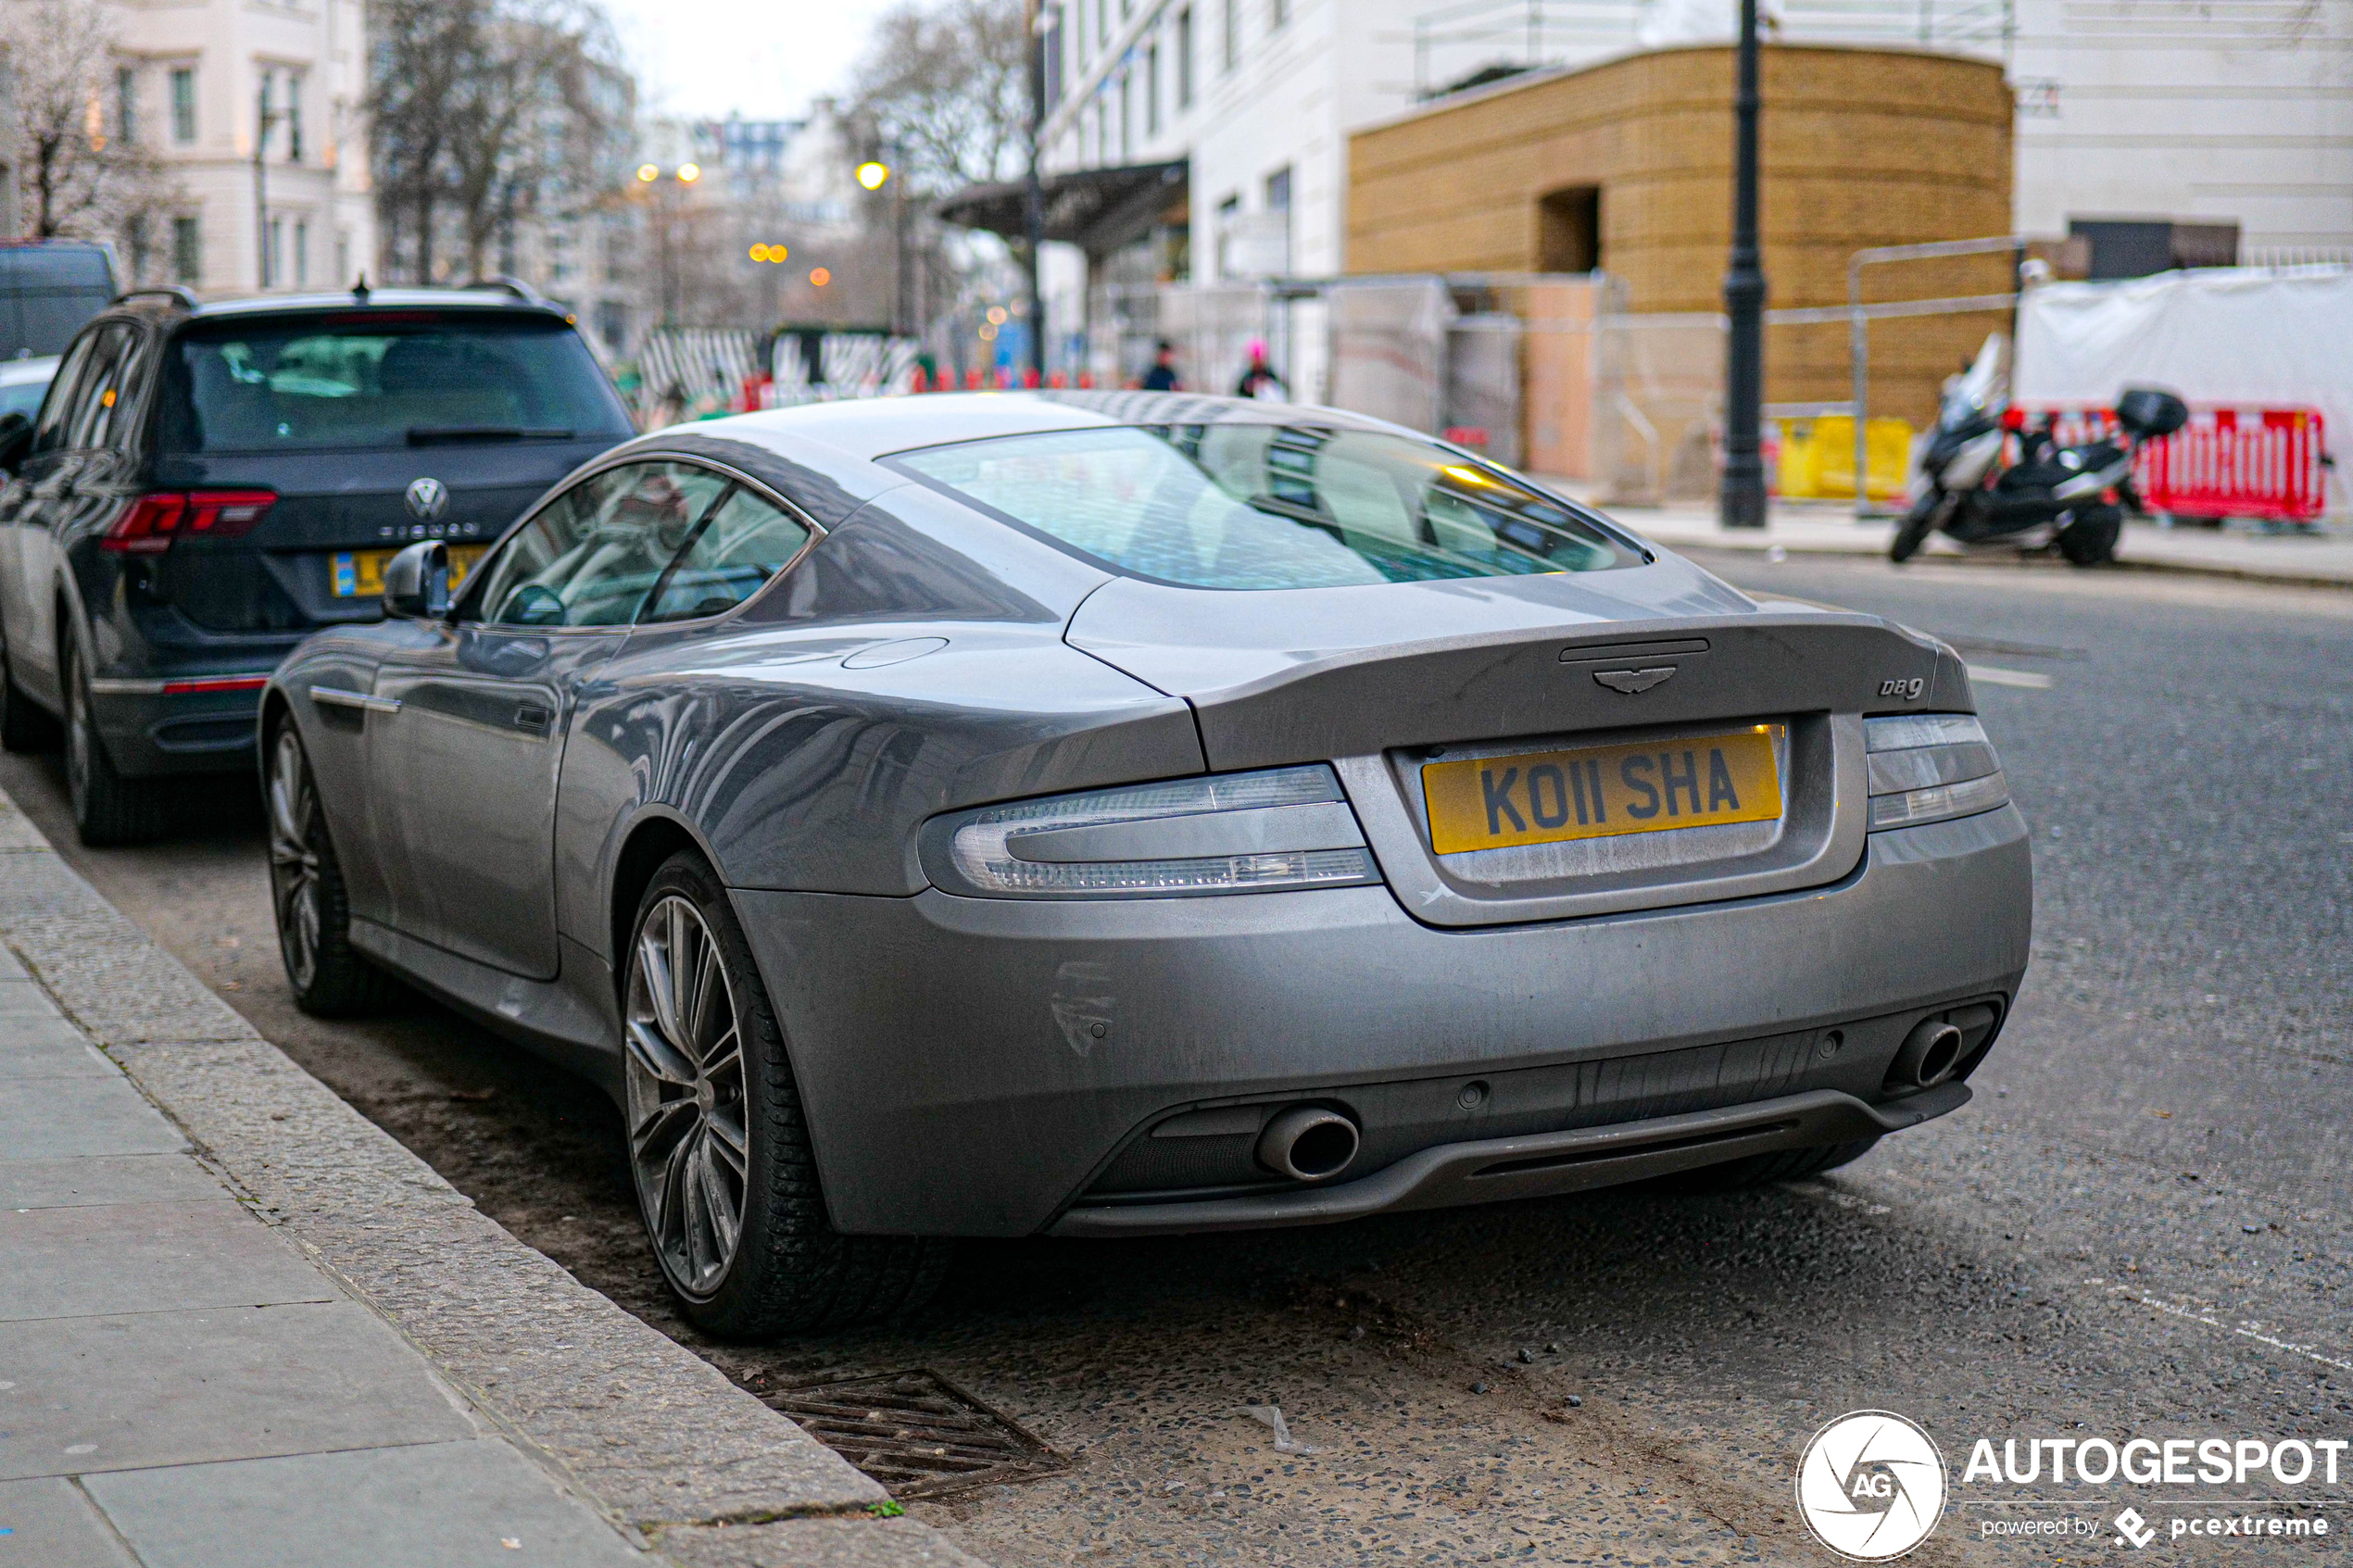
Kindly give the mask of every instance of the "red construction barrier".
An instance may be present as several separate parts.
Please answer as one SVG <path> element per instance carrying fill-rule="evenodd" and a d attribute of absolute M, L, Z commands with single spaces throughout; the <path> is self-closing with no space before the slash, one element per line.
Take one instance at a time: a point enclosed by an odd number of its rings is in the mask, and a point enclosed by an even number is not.
<path fill-rule="evenodd" d="M 2324 420 L 2313 408 L 2248 409 L 2221 408 L 2197 411 L 2179 433 L 2144 444 L 2135 464 L 2135 484 L 2149 509 L 2188 519 L 2235 517 L 2295 523 L 2314 521 L 2324 510 L 2327 468 Z M 2024 410 L 2026 419 L 2053 418 L 2053 437 L 2064 445 L 2113 435 L 2117 429 L 2112 409 Z"/>

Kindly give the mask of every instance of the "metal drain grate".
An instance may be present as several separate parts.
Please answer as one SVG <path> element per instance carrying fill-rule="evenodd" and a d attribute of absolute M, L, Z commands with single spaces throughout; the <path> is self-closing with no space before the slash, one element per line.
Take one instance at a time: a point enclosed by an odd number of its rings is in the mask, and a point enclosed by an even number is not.
<path fill-rule="evenodd" d="M 760 1396 L 770 1407 L 792 1418 L 813 1436 L 900 1499 L 936 1496 L 970 1487 L 1024 1480 L 1063 1468 L 1065 1461 L 1032 1434 L 929 1369 L 917 1369 L 782 1390 Z"/>

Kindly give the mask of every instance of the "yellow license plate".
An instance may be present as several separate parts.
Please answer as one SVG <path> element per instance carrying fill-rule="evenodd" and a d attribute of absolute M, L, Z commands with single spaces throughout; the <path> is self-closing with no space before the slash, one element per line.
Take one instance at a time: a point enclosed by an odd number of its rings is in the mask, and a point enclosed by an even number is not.
<path fill-rule="evenodd" d="M 1440 854 L 1777 819 L 1783 809 L 1777 759 L 1779 726 L 1762 725 L 1726 734 L 1653 742 L 1428 763 L 1421 770 L 1432 847 Z"/>
<path fill-rule="evenodd" d="M 337 552 L 331 559 L 331 584 L 335 597 L 379 596 L 383 593 L 382 571 L 398 551 L 395 549 Z M 450 588 L 455 591 L 487 550 L 486 545 L 450 546 L 448 550 L 451 571 Z"/>

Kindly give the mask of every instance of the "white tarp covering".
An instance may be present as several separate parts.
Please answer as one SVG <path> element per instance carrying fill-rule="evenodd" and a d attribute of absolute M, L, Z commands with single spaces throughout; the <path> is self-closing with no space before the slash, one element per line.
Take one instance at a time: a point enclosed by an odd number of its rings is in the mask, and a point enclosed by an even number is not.
<path fill-rule="evenodd" d="M 2122 389 L 2142 385 L 2175 392 L 2195 408 L 2319 408 L 2331 455 L 2353 454 L 2353 270 L 2318 268 L 2277 270 L 2249 268 L 2189 270 L 2115 282 L 2050 284 L 2030 290 L 2020 306 L 2013 398 L 2021 407 L 2111 406 Z M 2341 513 L 2348 506 L 2348 463 L 2330 476 L 2329 510 Z"/>

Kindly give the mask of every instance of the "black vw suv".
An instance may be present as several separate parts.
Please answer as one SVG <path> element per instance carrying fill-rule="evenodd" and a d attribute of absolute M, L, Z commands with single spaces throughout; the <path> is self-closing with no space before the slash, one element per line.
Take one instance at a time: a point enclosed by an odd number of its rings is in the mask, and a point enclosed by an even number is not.
<path fill-rule="evenodd" d="M 532 500 L 580 463 L 635 433 L 615 390 L 562 309 L 513 284 L 450 290 L 384 290 L 201 304 L 184 290 L 144 290 L 120 298 L 76 336 L 36 417 L 0 420 L 0 745 L 19 751 L 49 744 L 62 721 L 73 811 L 85 844 L 126 844 L 153 836 L 164 823 L 163 781 L 174 775 L 252 768 L 258 696 L 283 655 L 314 628 L 380 617 L 381 568 L 407 542 L 445 538 L 460 574 Z"/>

